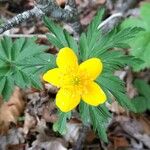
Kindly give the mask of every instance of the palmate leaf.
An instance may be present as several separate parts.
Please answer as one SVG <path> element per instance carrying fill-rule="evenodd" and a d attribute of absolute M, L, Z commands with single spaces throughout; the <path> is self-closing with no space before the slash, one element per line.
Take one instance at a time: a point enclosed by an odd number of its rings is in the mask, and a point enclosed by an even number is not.
<path fill-rule="evenodd" d="M 124 66 L 128 65 L 132 67 L 134 67 L 136 65 L 142 64 L 143 62 L 143 61 L 139 59 L 134 57 L 135 56 L 128 56 L 123 53 L 123 51 L 119 50 L 109 50 L 111 51 L 106 51 L 100 55 L 101 60 L 102 60 L 105 65 L 103 72 L 107 71 L 106 72 L 110 71 L 108 72 L 112 73 L 116 70 L 120 69 L 122 67 L 126 67 Z"/>
<path fill-rule="evenodd" d="M 36 38 L 27 38 L 29 39 L 22 38 L 18 39 L 13 42 L 12 43 L 12 39 L 8 37 L 4 37 L 0 42 L 0 84 L 1 82 L 0 89 L 0 94 L 5 99 L 3 100 L 8 100 L 12 93 L 15 85 L 21 88 L 34 87 L 38 89 L 43 87 L 40 81 L 40 75 L 46 71 L 47 70 L 54 67 L 55 65 L 55 57 L 51 55 L 44 52 L 47 48 L 47 46 L 45 46 L 39 45 L 35 43 Z"/>
<path fill-rule="evenodd" d="M 115 48 L 129 48 L 128 41 L 128 40 L 132 38 L 140 31 L 142 31 L 142 28 L 138 27 L 133 27 L 135 28 L 130 27 L 132 28 L 127 28 L 123 30 L 117 31 L 119 30 L 115 29 L 107 34 L 105 35 L 100 35 L 100 37 L 98 41 L 97 41 L 95 45 L 91 50 L 88 57 L 92 57 L 95 56 L 100 57 L 102 54 L 110 49 Z"/>

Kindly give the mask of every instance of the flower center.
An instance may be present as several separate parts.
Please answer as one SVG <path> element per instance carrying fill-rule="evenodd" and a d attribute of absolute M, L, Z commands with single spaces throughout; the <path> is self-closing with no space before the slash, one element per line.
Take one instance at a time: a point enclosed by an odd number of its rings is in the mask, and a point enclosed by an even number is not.
<path fill-rule="evenodd" d="M 74 77 L 73 80 L 73 85 L 79 85 L 80 84 L 80 80 L 79 77 Z"/>

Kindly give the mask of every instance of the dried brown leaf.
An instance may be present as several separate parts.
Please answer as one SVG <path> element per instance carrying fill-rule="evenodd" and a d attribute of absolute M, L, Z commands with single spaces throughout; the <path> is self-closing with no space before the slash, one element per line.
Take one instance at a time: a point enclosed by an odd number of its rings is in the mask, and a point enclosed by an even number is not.
<path fill-rule="evenodd" d="M 16 123 L 17 121 L 17 119 L 23 111 L 24 109 L 25 103 L 23 99 L 23 95 L 22 91 L 18 88 L 16 87 L 14 92 L 12 96 L 11 97 L 8 102 L 2 102 L 2 99 L 0 99 L 0 134 L 2 134 L 6 132 L 9 128 L 10 123 Z"/>

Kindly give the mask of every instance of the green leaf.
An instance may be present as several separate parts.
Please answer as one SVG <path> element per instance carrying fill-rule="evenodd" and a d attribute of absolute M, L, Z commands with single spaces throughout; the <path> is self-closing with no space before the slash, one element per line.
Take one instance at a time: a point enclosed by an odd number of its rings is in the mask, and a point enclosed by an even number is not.
<path fill-rule="evenodd" d="M 16 39 L 14 42 L 13 46 L 12 47 L 11 56 L 11 60 L 15 60 L 18 56 L 24 45 L 26 39 L 24 38 L 18 38 L 20 39 Z"/>
<path fill-rule="evenodd" d="M 5 77 L 0 76 L 0 92 L 1 94 L 3 90 L 5 85 L 6 79 Z"/>
<path fill-rule="evenodd" d="M 74 50 L 74 51 L 78 56 L 78 47 L 77 43 L 72 36 L 70 36 L 68 32 L 64 30 L 64 35 L 65 33 L 66 40 L 68 43 L 68 47 L 69 47 Z"/>
<path fill-rule="evenodd" d="M 104 64 L 104 73 L 105 71 L 107 72 L 109 71 L 113 73 L 116 70 L 120 69 L 121 67 L 125 67 L 127 65 L 132 66 L 130 67 L 135 67 L 135 65 L 139 65 L 143 64 L 143 61 L 138 58 L 136 58 L 133 56 L 128 56 L 124 54 L 121 50 L 110 50 L 112 51 L 107 51 L 101 54 L 99 57 L 102 61 Z"/>
<path fill-rule="evenodd" d="M 131 101 L 126 94 L 119 92 L 113 92 L 115 91 L 111 92 L 116 99 L 117 102 L 123 107 L 133 112 L 136 112 L 136 108 L 135 107 L 132 103 Z"/>
<path fill-rule="evenodd" d="M 97 80 L 97 82 L 105 88 L 115 97 L 117 102 L 122 106 L 125 108 L 126 108 L 134 112 L 136 112 L 135 108 L 132 104 L 130 99 L 127 97 L 125 89 L 124 84 L 119 78 L 112 75 L 106 73 L 106 74 L 101 75 Z"/>
<path fill-rule="evenodd" d="M 89 49 L 87 40 L 86 35 L 85 33 L 82 33 L 80 39 L 79 43 L 80 53 L 80 60 L 82 61 L 84 61 L 88 58 L 87 53 L 88 48 Z"/>
<path fill-rule="evenodd" d="M 92 106 L 87 104 L 82 101 L 80 104 L 79 109 L 80 115 L 82 120 L 84 124 L 85 125 L 92 124 L 94 131 L 98 133 L 98 135 L 104 142 L 108 142 L 106 131 L 108 121 L 111 116 L 111 115 L 108 110 L 108 109 L 105 105 L 105 104 L 97 106 L 99 107 Z"/>
<path fill-rule="evenodd" d="M 146 99 L 150 99 L 150 85 L 148 85 L 146 81 L 138 79 L 136 79 L 134 83 L 134 84 L 137 89 L 139 93 L 140 94 L 146 98 Z"/>
<path fill-rule="evenodd" d="M 7 55 L 4 48 L 3 49 L 3 45 L 0 41 L 0 60 L 5 61 L 7 61 Z"/>
<path fill-rule="evenodd" d="M 136 109 L 136 112 L 141 113 L 145 112 L 146 110 L 150 110 L 150 86 L 146 81 L 138 79 L 136 79 L 134 83 L 135 87 L 136 87 L 138 92 L 139 92 L 139 95 L 135 97 L 132 99 L 132 103 Z"/>
<path fill-rule="evenodd" d="M 101 112 L 101 108 L 90 106 L 89 107 L 91 122 L 95 131 L 97 131 L 98 135 L 103 141 L 107 143 L 108 141 L 108 140 L 106 132 L 107 124 L 108 122 L 108 118 L 111 116 L 107 116 L 107 119 L 106 116 Z"/>
<path fill-rule="evenodd" d="M 144 29 L 147 25 L 144 21 L 143 23 L 140 19 L 134 17 L 130 17 L 130 18 L 125 19 L 121 25 L 122 30 L 123 29 L 129 27 L 135 27 L 136 24 L 136 27 L 140 27 Z"/>
<path fill-rule="evenodd" d="M 119 30 L 115 29 L 107 34 L 108 35 L 102 35 L 99 39 L 98 41 L 94 41 L 97 43 L 95 45 L 89 54 L 90 57 L 99 56 L 108 50 L 114 48 L 127 48 L 129 47 L 127 43 L 131 38 L 135 37 L 135 35 L 141 31 L 143 30 L 139 27 L 133 27 L 131 28 L 126 28 L 122 30 L 118 31 Z"/>
<path fill-rule="evenodd" d="M 6 36 L 1 40 L 1 42 L 3 49 L 4 53 L 5 51 L 5 55 L 8 59 L 8 60 L 12 58 L 10 57 L 11 55 L 12 39 Z"/>
<path fill-rule="evenodd" d="M 30 80 L 28 76 L 28 74 L 26 74 L 26 73 L 22 71 L 17 68 L 16 67 L 16 71 L 14 73 L 13 77 L 16 85 L 22 88 L 23 89 L 27 88 Z M 25 83 L 27 84 L 24 84 Z"/>
<path fill-rule="evenodd" d="M 130 54 L 138 58 L 142 59 L 144 63 L 140 65 L 135 65 L 134 68 L 135 71 L 138 71 L 145 68 L 149 68 L 150 66 L 150 32 L 146 32 L 142 33 L 136 37 L 137 38 L 133 40 L 135 41 L 130 44 L 132 48 Z"/>
<path fill-rule="evenodd" d="M 105 120 L 107 120 L 107 119 L 112 117 L 112 116 L 109 111 L 107 107 L 106 108 L 105 104 L 102 104 L 98 106 L 99 109 Z"/>
<path fill-rule="evenodd" d="M 149 27 L 150 25 L 150 19 L 149 15 L 150 13 L 150 3 L 146 2 L 148 3 L 144 3 L 141 8 L 140 11 L 142 19 L 146 22 Z M 150 30 L 150 27 L 149 28 Z"/>
<path fill-rule="evenodd" d="M 14 89 L 14 82 L 12 78 L 7 76 L 6 78 L 5 76 L 5 84 L 2 91 L 3 99 L 7 101 L 10 97 Z"/>
<path fill-rule="evenodd" d="M 81 101 L 79 106 L 79 110 L 82 121 L 84 125 L 88 125 L 91 121 L 90 118 L 89 105 L 85 103 L 82 101 Z"/>
<path fill-rule="evenodd" d="M 0 66 L 0 76 L 5 76 L 10 70 L 10 66 L 6 65 L 8 64 L 2 64 L 4 65 Z"/>
<path fill-rule="evenodd" d="M 87 40 L 89 47 L 89 49 L 87 51 L 91 49 L 92 49 L 92 47 L 97 43 L 95 43 L 98 39 L 100 36 L 100 30 L 99 32 L 98 27 L 100 24 L 104 15 L 104 10 L 105 12 L 104 8 L 101 8 L 98 12 L 97 14 L 92 21 L 88 27 L 86 37 L 87 35 Z"/>
<path fill-rule="evenodd" d="M 20 61 L 24 59 L 26 59 L 31 56 L 35 56 L 33 55 L 44 53 L 42 52 L 48 48 L 47 46 L 42 46 L 35 43 L 35 40 L 37 39 L 33 38 L 29 38 L 27 39 L 26 39 L 24 43 L 22 44 L 24 44 L 19 54 L 18 55 L 17 59 L 16 60 L 16 61 Z"/>
<path fill-rule="evenodd" d="M 68 46 L 68 43 L 67 42 L 62 28 L 57 25 L 51 20 L 47 17 L 46 16 L 42 19 L 44 19 L 45 26 L 48 27 L 48 28 L 56 37 L 63 46 L 63 47 Z"/>
<path fill-rule="evenodd" d="M 106 34 L 105 35 L 101 34 L 97 28 L 94 28 L 90 27 L 87 32 L 88 34 L 82 34 L 80 40 L 80 49 L 82 56 L 81 54 L 83 60 L 86 59 L 93 57 L 101 57 L 102 54 L 106 52 L 110 49 L 115 48 L 129 48 L 129 45 L 127 44 L 130 39 L 135 37 L 140 31 L 142 31 L 144 30 L 140 27 L 134 27 L 126 28 L 122 30 L 118 30 L 117 28 Z M 91 40 L 91 35 L 89 38 L 89 34 L 92 34 L 95 33 L 96 37 L 93 35 Z M 92 22 L 93 26 L 94 24 L 98 24 L 96 18 L 96 22 Z"/>
<path fill-rule="evenodd" d="M 47 35 L 48 40 L 49 40 L 52 44 L 60 49 L 64 47 L 62 43 L 60 42 L 59 41 L 54 35 L 48 34 Z"/>
<path fill-rule="evenodd" d="M 138 96 L 132 99 L 132 103 L 136 109 L 137 114 L 138 113 L 142 113 L 149 109 L 150 111 L 150 105 L 146 99 L 147 98 L 140 96 Z"/>
<path fill-rule="evenodd" d="M 58 132 L 63 135 L 66 133 L 67 128 L 66 127 L 67 119 L 70 119 L 71 116 L 71 112 L 65 113 L 60 111 L 58 115 L 59 117 L 56 123 L 54 123 L 53 128 L 54 131 L 57 132 Z"/>
<path fill-rule="evenodd" d="M 136 18 L 133 17 L 131 18 L 126 19 L 121 25 L 121 30 L 128 27 L 133 27 L 135 26 L 142 27 L 144 30 L 135 36 L 132 40 L 128 41 L 129 45 L 131 46 L 130 55 L 132 55 L 139 59 L 143 60 L 144 63 L 143 63 L 139 65 L 134 65 L 133 68 L 134 71 L 139 71 L 143 69 L 148 68 L 150 67 L 150 34 L 150 16 L 149 18 L 150 10 L 150 5 L 149 3 L 145 3 L 141 6 L 140 11 L 140 17 Z"/>
<path fill-rule="evenodd" d="M 150 91 L 149 93 L 150 89 L 150 86 L 146 81 L 138 79 L 136 79 L 134 83 L 134 84 L 137 89 L 139 93 L 139 96 L 136 97 L 132 100 L 134 101 L 132 101 L 135 106 L 137 110 L 137 112 L 141 113 L 142 112 L 147 111 L 145 110 L 150 110 Z"/>
<path fill-rule="evenodd" d="M 36 74 L 32 75 L 34 74 L 30 74 L 29 78 L 32 80 L 30 81 L 32 86 L 37 89 L 42 89 L 43 88 L 42 84 L 40 80 L 40 76 L 39 78 Z"/>
<path fill-rule="evenodd" d="M 98 31 L 98 27 L 102 20 L 102 18 L 104 14 L 104 10 L 102 7 L 98 12 L 97 14 L 92 21 L 88 27 L 87 32 L 88 33 L 82 33 L 80 39 L 79 43 L 80 47 L 80 54 L 81 52 L 80 59 L 82 61 L 88 59 L 90 55 L 91 51 L 93 51 L 93 50 L 97 44 L 97 43 L 100 39 L 100 35 L 101 36 L 99 29 Z"/>
<path fill-rule="evenodd" d="M 51 20 L 47 17 L 44 17 L 44 22 L 46 26 L 51 31 L 53 35 L 48 34 L 47 36 L 49 41 L 54 45 L 60 49 L 66 47 L 70 47 L 78 56 L 78 47 L 77 43 L 72 36 L 68 35 L 70 34 L 62 28 L 57 25 Z"/>
<path fill-rule="evenodd" d="M 44 52 L 47 48 L 47 46 L 45 46 L 39 45 L 35 43 L 36 38 L 27 38 L 29 39 L 22 38 L 18 39 L 13 42 L 12 41 L 10 37 L 6 37 L 0 41 L 0 79 L 2 83 L 1 87 L 0 94 L 5 100 L 8 100 L 12 93 L 15 85 L 16 86 L 17 86 L 24 89 L 30 87 L 34 87 L 38 89 L 42 89 L 42 85 L 40 79 L 41 74 L 42 74 L 48 70 L 55 67 L 55 57 L 50 54 Z"/>

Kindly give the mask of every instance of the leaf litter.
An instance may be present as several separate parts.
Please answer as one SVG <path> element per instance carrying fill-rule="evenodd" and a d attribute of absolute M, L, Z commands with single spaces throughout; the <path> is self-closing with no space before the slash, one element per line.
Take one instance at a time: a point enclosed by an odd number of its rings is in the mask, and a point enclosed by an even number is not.
<path fill-rule="evenodd" d="M 39 150 L 43 149 L 48 150 L 65 150 L 73 148 L 75 144 L 78 140 L 81 132 L 82 132 L 81 123 L 78 115 L 74 111 L 74 115 L 77 119 L 72 122 L 68 122 L 67 125 L 68 132 L 63 137 L 57 134 L 52 131 L 52 123 L 57 120 L 57 116 L 56 109 L 54 103 L 54 97 L 57 90 L 50 85 L 45 85 L 45 92 L 34 91 L 34 89 L 30 89 L 24 94 L 20 89 L 16 89 L 14 93 L 9 102 L 2 103 L 2 100 L 0 100 L 0 118 L 0 150 Z M 108 130 L 108 137 L 110 142 L 107 144 L 100 142 L 96 135 L 89 129 L 86 134 L 84 144 L 84 149 L 89 150 L 106 149 L 110 150 L 115 149 L 125 149 L 129 150 L 131 149 L 135 150 L 139 149 L 146 150 L 150 149 L 150 124 L 149 111 L 144 113 L 141 115 L 137 115 L 127 112 L 121 108 L 117 104 L 113 104 L 111 108 L 109 108 L 113 116 L 112 122 L 109 123 Z M 92 0 L 92 7 L 89 7 L 90 2 L 87 0 L 82 1 L 77 0 L 79 6 L 79 12 L 83 12 L 81 16 L 81 23 L 86 26 L 90 21 L 96 12 L 97 4 L 104 3 L 104 1 L 98 1 Z M 118 73 L 118 76 L 123 76 L 123 80 L 127 81 L 128 87 L 127 91 L 131 92 L 131 97 L 135 96 L 136 94 L 131 84 L 134 77 L 138 77 L 146 79 L 146 81 L 149 81 L 149 71 L 145 70 L 138 74 L 136 73 L 131 75 L 128 70 L 123 70 Z M 48 32 L 43 26 L 40 21 L 36 21 L 40 24 L 34 28 L 30 21 L 28 24 L 24 23 L 21 28 L 12 29 L 10 33 L 15 33 L 17 30 L 17 33 L 38 33 L 42 31 L 42 33 Z M 26 0 L 23 7 L 28 8 L 33 6 L 33 0 Z M 15 8 L 9 3 L 10 6 L 4 8 L 8 11 L 14 13 L 12 10 Z M 64 1 L 62 0 L 57 2 L 61 5 Z M 21 115 L 23 118 L 18 119 Z M 18 6 L 19 0 L 17 4 Z"/>

